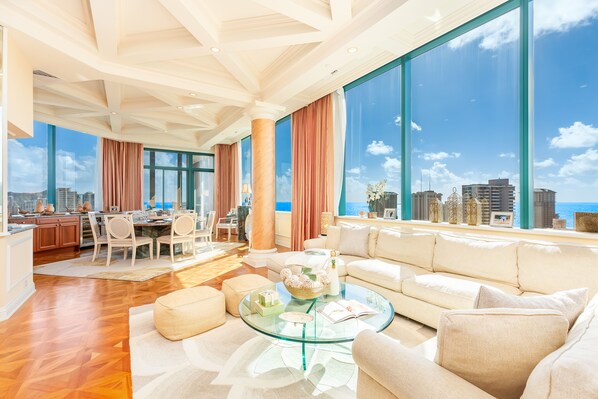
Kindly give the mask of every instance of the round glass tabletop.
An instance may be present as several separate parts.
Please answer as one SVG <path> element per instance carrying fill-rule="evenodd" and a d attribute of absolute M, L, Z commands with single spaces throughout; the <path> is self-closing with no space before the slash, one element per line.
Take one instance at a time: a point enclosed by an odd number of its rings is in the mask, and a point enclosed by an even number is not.
<path fill-rule="evenodd" d="M 249 293 L 239 305 L 239 312 L 243 321 L 252 328 L 259 332 L 277 339 L 312 344 L 331 344 L 352 341 L 360 331 L 368 329 L 379 332 L 385 329 L 392 321 L 394 317 L 394 309 L 391 303 L 381 295 L 364 287 L 347 283 L 341 283 L 340 294 L 336 296 L 322 295 L 316 299 L 308 300 L 302 300 L 292 297 L 282 283 L 273 284 L 272 289 L 278 292 L 280 302 L 283 304 L 283 310 L 277 314 L 262 316 L 257 311 L 257 295 L 265 288 Z M 343 300 L 355 300 L 375 310 L 376 314 L 350 318 L 346 320 L 333 323 L 322 315 L 321 311 L 328 303 Z M 312 320 L 304 324 L 286 321 L 280 318 L 281 312 L 299 312 L 313 316 Z"/>

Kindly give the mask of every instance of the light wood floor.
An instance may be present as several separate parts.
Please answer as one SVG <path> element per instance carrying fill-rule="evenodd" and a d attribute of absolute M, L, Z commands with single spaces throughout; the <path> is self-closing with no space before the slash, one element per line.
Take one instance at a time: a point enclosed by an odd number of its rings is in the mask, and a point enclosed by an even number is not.
<path fill-rule="evenodd" d="M 131 398 L 131 381 L 130 370 L 128 308 L 153 303 L 157 297 L 181 288 L 199 285 L 194 279 L 194 272 L 199 268 L 208 268 L 216 262 L 240 264 L 239 268 L 202 284 L 220 289 L 223 280 L 242 274 L 251 273 L 266 274 L 266 268 L 256 269 L 241 263 L 243 255 L 247 254 L 247 246 L 232 251 L 225 256 L 194 267 L 171 273 L 143 282 L 137 282 L 34 275 L 36 293 L 11 319 L 0 323 L 0 398 Z M 280 246 L 279 251 L 287 250 Z"/>

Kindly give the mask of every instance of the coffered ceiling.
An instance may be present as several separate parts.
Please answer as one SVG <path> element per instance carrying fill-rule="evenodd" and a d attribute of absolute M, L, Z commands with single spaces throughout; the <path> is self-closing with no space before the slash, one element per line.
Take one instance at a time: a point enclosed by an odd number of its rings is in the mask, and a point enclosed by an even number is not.
<path fill-rule="evenodd" d="M 283 116 L 303 106 L 496 6 L 505 0 L 119 0 L 0 0 L 0 24 L 6 26 L 34 67 L 34 113 L 37 120 L 114 139 L 140 142 L 153 146 L 199 150 L 209 150 L 215 143 L 230 143 L 250 133 L 250 121 L 247 110 L 259 101 L 286 108 Z"/>

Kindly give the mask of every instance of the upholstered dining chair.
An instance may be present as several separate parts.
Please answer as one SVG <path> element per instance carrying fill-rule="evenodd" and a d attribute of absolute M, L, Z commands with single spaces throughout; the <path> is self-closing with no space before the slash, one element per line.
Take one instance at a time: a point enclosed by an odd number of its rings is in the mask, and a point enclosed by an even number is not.
<path fill-rule="evenodd" d="M 185 243 L 191 243 L 192 253 L 195 256 L 195 233 L 197 214 L 195 213 L 175 213 L 172 220 L 171 233 L 170 235 L 161 236 L 157 238 L 157 258 L 160 258 L 160 244 L 168 244 L 170 247 L 170 252 L 171 262 L 174 263 L 174 244 L 181 244 L 184 253 Z"/>
<path fill-rule="evenodd" d="M 216 239 L 218 239 L 219 229 L 223 229 L 228 231 L 228 241 L 230 241 L 231 231 L 238 228 L 238 219 L 236 215 L 236 209 L 234 208 L 229 211 L 230 216 L 219 218 L 218 222 L 216 225 Z"/>
<path fill-rule="evenodd" d="M 89 212 L 88 215 L 90 225 L 92 232 L 94 243 L 94 252 L 92 258 L 92 262 L 94 262 L 98 254 L 101 249 L 101 245 L 108 244 L 107 237 L 106 235 L 101 235 L 100 227 L 97 220 L 96 212 Z"/>
<path fill-rule="evenodd" d="M 210 211 L 208 214 L 206 224 L 204 229 L 195 231 L 196 238 L 205 239 L 213 251 L 213 242 L 212 238 L 215 218 L 215 211 Z"/>
<path fill-rule="evenodd" d="M 112 248 L 123 248 L 124 252 L 124 259 L 126 260 L 128 251 L 128 247 L 132 249 L 132 255 L 131 266 L 134 266 L 136 257 L 136 248 L 143 245 L 149 245 L 150 260 L 151 258 L 153 261 L 153 241 L 151 237 L 141 237 L 135 236 L 133 220 L 132 219 L 132 215 L 105 215 L 104 217 L 105 225 L 107 233 L 108 249 L 107 261 L 106 266 L 110 264 Z"/>

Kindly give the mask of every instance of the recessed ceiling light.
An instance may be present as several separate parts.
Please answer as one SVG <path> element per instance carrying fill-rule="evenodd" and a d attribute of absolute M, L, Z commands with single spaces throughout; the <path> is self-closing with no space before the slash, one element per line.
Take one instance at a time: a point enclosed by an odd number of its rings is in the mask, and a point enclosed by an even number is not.
<path fill-rule="evenodd" d="M 110 113 L 113 115 L 117 115 L 117 112 L 113 111 Z"/>
<path fill-rule="evenodd" d="M 216 53 L 220 52 L 220 49 L 217 47 L 211 47 L 211 51 L 214 53 Z"/>
<path fill-rule="evenodd" d="M 196 93 L 191 92 L 190 91 L 189 96 L 195 97 L 196 95 Z"/>
<path fill-rule="evenodd" d="M 168 130 L 164 130 L 164 133 L 168 133 Z"/>
<path fill-rule="evenodd" d="M 359 50 L 358 49 L 357 47 L 351 47 L 347 49 L 347 52 L 351 54 L 355 53 Z"/>
<path fill-rule="evenodd" d="M 179 110 L 183 109 L 183 106 L 177 106 L 177 110 L 178 108 Z"/>

